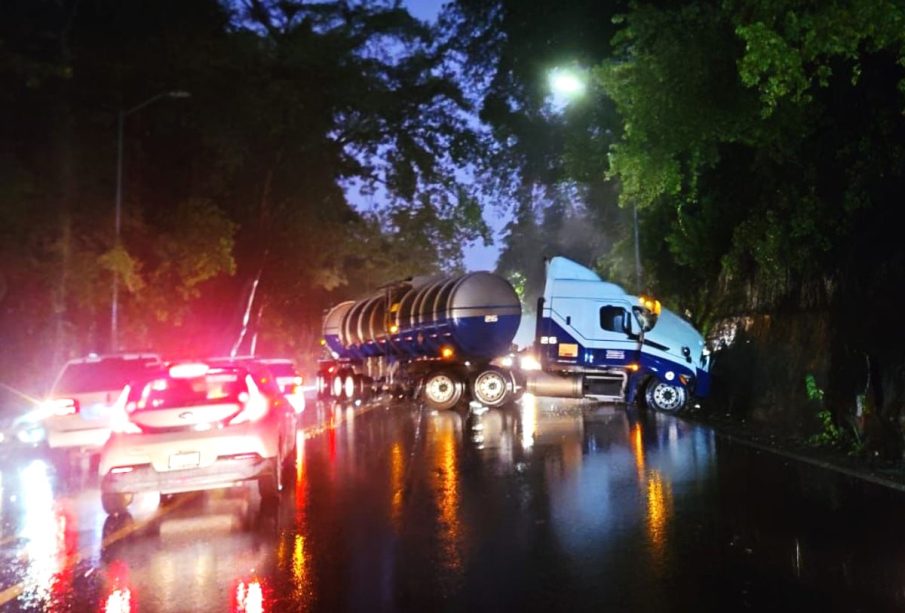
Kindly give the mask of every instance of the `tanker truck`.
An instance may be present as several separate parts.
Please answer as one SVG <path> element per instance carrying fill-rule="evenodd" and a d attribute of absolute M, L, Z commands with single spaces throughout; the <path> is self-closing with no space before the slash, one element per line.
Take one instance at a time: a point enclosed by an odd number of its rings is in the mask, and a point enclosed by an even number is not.
<path fill-rule="evenodd" d="M 317 380 L 318 396 L 352 400 L 383 391 L 417 397 L 434 410 L 450 409 L 466 399 L 492 407 L 502 405 L 526 391 L 537 395 L 632 403 L 638 401 L 660 411 L 675 412 L 685 407 L 693 397 L 706 396 L 709 386 L 709 357 L 703 337 L 685 320 L 649 297 L 629 295 L 618 285 L 604 281 L 595 272 L 562 256 L 548 260 L 544 293 L 538 302 L 535 336 L 532 346 L 516 355 L 513 342 L 522 317 L 521 301 L 507 279 L 489 272 L 429 277 L 414 277 L 387 285 L 361 300 L 343 302 L 327 311 L 323 323 L 323 343 L 330 356 L 319 362 Z"/>

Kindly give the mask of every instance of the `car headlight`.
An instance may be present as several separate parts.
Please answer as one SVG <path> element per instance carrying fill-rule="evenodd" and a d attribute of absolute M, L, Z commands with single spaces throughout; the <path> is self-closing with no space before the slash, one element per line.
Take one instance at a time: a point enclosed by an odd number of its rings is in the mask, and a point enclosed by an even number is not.
<path fill-rule="evenodd" d="M 33 428 L 20 430 L 17 434 L 19 441 L 25 444 L 35 444 L 41 442 L 44 438 L 45 434 L 43 428 L 37 427 L 39 428 Z"/>

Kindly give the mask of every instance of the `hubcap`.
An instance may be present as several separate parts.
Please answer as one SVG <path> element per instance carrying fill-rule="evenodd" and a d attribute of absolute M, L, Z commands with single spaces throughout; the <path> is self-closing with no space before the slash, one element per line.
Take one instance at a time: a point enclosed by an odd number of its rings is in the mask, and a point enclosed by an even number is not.
<path fill-rule="evenodd" d="M 432 401 L 438 404 L 442 404 L 450 400 L 455 392 L 455 385 L 451 378 L 445 375 L 438 375 L 430 378 L 425 387 L 425 392 Z"/>
<path fill-rule="evenodd" d="M 684 392 L 677 387 L 661 383 L 654 388 L 653 395 L 655 405 L 662 410 L 667 411 L 674 411 L 681 407 L 684 401 Z"/>
<path fill-rule="evenodd" d="M 506 391 L 506 382 L 501 374 L 495 371 L 487 371 L 482 373 L 476 378 L 474 392 L 480 402 L 487 404 L 493 404 L 500 401 Z"/>

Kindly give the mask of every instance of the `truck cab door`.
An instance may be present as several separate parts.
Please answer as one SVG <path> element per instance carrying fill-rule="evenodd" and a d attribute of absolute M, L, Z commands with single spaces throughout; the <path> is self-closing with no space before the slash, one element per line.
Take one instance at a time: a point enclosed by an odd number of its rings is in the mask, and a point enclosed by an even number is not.
<path fill-rule="evenodd" d="M 632 313 L 632 304 L 627 300 L 620 299 L 557 298 L 555 308 L 551 309 L 551 320 L 556 323 L 561 331 L 559 335 L 547 336 L 548 344 L 558 345 L 552 352 L 558 362 L 568 362 L 590 367 L 622 366 L 635 360 L 640 344 L 640 326 Z"/>

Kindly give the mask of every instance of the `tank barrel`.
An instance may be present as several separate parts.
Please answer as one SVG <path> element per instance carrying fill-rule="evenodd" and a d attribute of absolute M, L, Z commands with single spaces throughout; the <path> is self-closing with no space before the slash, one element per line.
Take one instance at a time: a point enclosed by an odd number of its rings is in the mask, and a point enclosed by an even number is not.
<path fill-rule="evenodd" d="M 420 278 L 407 282 L 400 282 L 357 301 L 344 302 L 331 309 L 324 318 L 323 336 L 331 350 L 341 357 L 357 359 L 389 355 L 425 356 L 454 356 L 458 359 L 491 359 L 508 351 L 518 329 L 521 316 L 521 307 L 517 294 L 506 279 L 490 272 L 474 272 L 465 274 L 428 278 Z"/>

